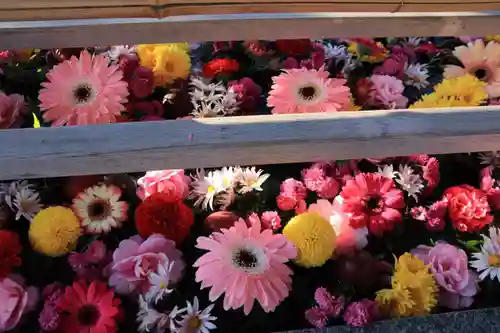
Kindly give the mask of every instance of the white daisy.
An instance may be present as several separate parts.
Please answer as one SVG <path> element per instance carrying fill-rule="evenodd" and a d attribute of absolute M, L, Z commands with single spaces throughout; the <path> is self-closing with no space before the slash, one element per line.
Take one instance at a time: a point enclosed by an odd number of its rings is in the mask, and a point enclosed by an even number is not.
<path fill-rule="evenodd" d="M 189 93 L 191 97 L 191 102 L 193 106 L 193 111 L 190 113 L 196 118 L 200 118 L 219 117 L 234 114 L 238 109 L 237 94 L 231 89 L 227 89 L 221 82 L 215 83 L 205 83 L 201 78 L 192 77 L 190 83 L 193 90 Z"/>
<path fill-rule="evenodd" d="M 171 272 L 175 261 L 169 262 L 167 259 L 164 264 L 159 264 L 156 272 L 150 272 L 149 276 L 150 288 L 146 294 L 146 300 L 151 301 L 153 300 L 157 303 L 164 297 L 168 294 L 172 293 L 173 289 L 169 288 L 171 284 Z"/>
<path fill-rule="evenodd" d="M 269 178 L 270 174 L 262 174 L 264 170 L 258 170 L 254 167 L 248 168 L 243 169 L 240 175 L 239 183 L 241 187 L 238 191 L 241 195 L 247 193 L 254 191 L 262 191 L 262 184 Z"/>
<path fill-rule="evenodd" d="M 500 283 L 500 229 L 493 227 L 489 227 L 489 237 L 482 235 L 484 243 L 481 247 L 481 251 L 472 254 L 473 260 L 470 261 L 470 266 L 476 269 L 479 274 L 479 279 L 483 280 L 488 277 L 492 280 L 496 278 Z"/>
<path fill-rule="evenodd" d="M 30 221 L 41 210 L 42 206 L 40 203 L 39 193 L 26 181 L 15 181 L 8 184 L 2 184 L 1 192 L 4 200 L 8 207 L 16 214 L 15 219 L 18 220 L 22 217 Z"/>
<path fill-rule="evenodd" d="M 378 174 L 379 174 L 387 178 L 392 179 L 396 177 L 396 173 L 394 170 L 393 165 L 383 165 L 382 168 L 378 167 L 377 175 Z"/>
<path fill-rule="evenodd" d="M 213 211 L 213 205 L 214 199 L 217 195 L 225 190 L 224 184 L 224 180 L 222 172 L 218 170 L 214 171 L 210 171 L 207 175 L 205 172 L 204 169 L 198 170 L 196 175 L 192 176 L 193 180 L 191 184 L 192 189 L 188 198 L 195 199 L 194 206 L 200 206 L 206 211 L 209 207 Z"/>
<path fill-rule="evenodd" d="M 105 54 L 110 60 L 111 62 L 116 63 L 120 60 L 120 57 L 125 56 L 136 56 L 136 51 L 135 47 L 126 45 L 118 45 L 116 46 L 112 46 Z"/>
<path fill-rule="evenodd" d="M 405 191 L 412 197 L 418 202 L 417 194 L 421 192 L 424 187 L 422 179 L 419 175 L 414 173 L 413 169 L 407 165 L 402 165 L 399 167 L 399 171 L 395 172 L 397 176 L 395 180 L 403 189 Z"/>
<path fill-rule="evenodd" d="M 405 76 L 404 83 L 407 85 L 416 87 L 417 89 L 421 89 L 426 87 L 430 84 L 427 80 L 429 76 L 429 72 L 427 64 L 422 64 L 417 63 L 409 65 L 405 63 Z"/>
<path fill-rule="evenodd" d="M 217 319 L 214 315 L 212 317 L 210 313 L 215 305 L 211 304 L 202 311 L 200 311 L 198 298 L 195 295 L 193 303 L 192 305 L 188 300 L 187 302 L 187 308 L 180 310 L 186 312 L 186 314 L 182 316 L 182 320 L 176 320 L 176 324 L 180 326 L 171 332 L 175 333 L 209 333 L 209 331 L 216 328 L 216 325 L 211 322 Z"/>
<path fill-rule="evenodd" d="M 480 163 L 484 165 L 490 165 L 496 168 L 500 166 L 500 151 L 493 151 L 491 152 L 482 152 L 478 153 L 479 159 L 480 159 Z"/>
<path fill-rule="evenodd" d="M 223 186 L 225 189 L 234 188 L 236 184 L 238 178 L 237 178 L 241 171 L 241 168 L 237 167 L 223 167 L 220 171 L 222 176 Z"/>
<path fill-rule="evenodd" d="M 170 313 L 163 313 L 159 312 L 154 308 L 150 306 L 149 302 L 147 302 L 143 296 L 139 296 L 139 310 L 137 316 L 138 328 L 139 332 L 158 333 L 163 333 L 169 328 L 173 332 L 175 328 L 174 318 L 179 315 L 179 311 L 176 306 Z"/>
<path fill-rule="evenodd" d="M 121 190 L 117 187 L 112 185 L 110 186 L 103 184 L 88 188 L 77 196 L 73 201 L 73 209 L 80 219 L 82 227 L 89 233 L 97 234 L 102 233 L 107 233 L 113 228 L 121 227 L 122 222 L 127 219 L 128 205 L 125 201 L 119 201 L 121 194 Z"/>

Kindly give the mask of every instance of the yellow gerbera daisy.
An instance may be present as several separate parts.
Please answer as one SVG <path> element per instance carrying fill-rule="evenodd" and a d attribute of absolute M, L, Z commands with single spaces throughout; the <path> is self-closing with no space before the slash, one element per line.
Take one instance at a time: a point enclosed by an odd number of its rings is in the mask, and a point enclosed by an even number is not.
<path fill-rule="evenodd" d="M 295 261 L 298 265 L 305 267 L 318 267 L 323 265 L 327 260 L 331 258 L 335 248 L 336 233 L 330 223 L 317 213 L 304 213 L 296 216 L 289 221 L 283 230 L 284 236 L 294 244 L 298 250 L 298 255 Z"/>

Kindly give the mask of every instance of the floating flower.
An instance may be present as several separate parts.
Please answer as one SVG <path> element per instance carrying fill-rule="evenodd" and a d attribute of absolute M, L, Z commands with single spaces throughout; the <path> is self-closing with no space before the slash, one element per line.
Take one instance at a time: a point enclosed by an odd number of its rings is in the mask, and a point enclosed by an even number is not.
<path fill-rule="evenodd" d="M 217 318 L 211 315 L 211 311 L 213 310 L 214 306 L 213 304 L 210 305 L 203 310 L 200 310 L 198 298 L 195 296 L 192 304 L 187 300 L 187 307 L 178 311 L 178 313 L 182 313 L 182 320 L 176 320 L 176 328 L 171 333 L 207 333 L 211 330 L 216 329 L 216 325 L 211 321 L 215 321 Z"/>
<path fill-rule="evenodd" d="M 378 174 L 361 173 L 356 175 L 354 179 L 347 181 L 340 195 L 344 200 L 342 204 L 344 213 L 349 214 L 351 226 L 355 228 L 368 227 L 371 233 L 378 236 L 382 235 L 384 232 L 393 230 L 395 223 L 399 223 L 403 220 L 401 211 L 404 207 L 403 193 L 395 187 L 394 181 Z"/>
<path fill-rule="evenodd" d="M 315 163 L 310 167 L 306 169 L 302 170 L 302 175 L 304 182 L 305 186 L 311 191 L 316 192 L 320 198 L 330 199 L 334 198 L 339 192 L 340 187 L 339 183 L 335 178 L 328 174 L 328 171 L 333 167 L 331 165 L 324 163 Z"/>
<path fill-rule="evenodd" d="M 72 286 L 66 287 L 64 295 L 60 297 L 57 303 L 57 307 L 63 311 L 61 327 L 64 332 L 113 333 L 117 332 L 117 321 L 120 315 L 120 309 L 121 303 L 119 299 L 115 297 L 113 290 L 108 288 L 103 282 L 93 281 L 88 285 L 84 282 L 74 282 Z"/>
<path fill-rule="evenodd" d="M 213 78 L 219 76 L 217 75 L 227 76 L 231 75 L 239 70 L 240 66 L 237 60 L 226 58 L 217 58 L 210 61 L 204 65 L 203 70 L 203 76 L 209 78 Z"/>
<path fill-rule="evenodd" d="M 130 90 L 135 97 L 140 98 L 145 98 L 152 94 L 154 89 L 155 79 L 154 74 L 151 69 L 141 66 L 136 67 L 128 81 L 128 85 Z"/>
<path fill-rule="evenodd" d="M 163 264 L 159 264 L 156 271 L 149 274 L 149 280 L 151 285 L 146 295 L 146 301 L 154 300 L 156 304 L 164 297 L 169 294 L 174 290 L 170 288 L 172 283 L 171 278 L 172 269 L 175 262 L 166 260 Z"/>
<path fill-rule="evenodd" d="M 264 170 L 258 170 L 254 167 L 242 169 L 236 172 L 236 178 L 239 184 L 238 193 L 243 194 L 249 193 L 255 191 L 263 191 L 262 186 L 265 181 L 270 177 L 270 174 L 263 174 Z"/>
<path fill-rule="evenodd" d="M 25 287 L 23 278 L 16 275 L 0 279 L 0 331 L 2 332 L 9 331 L 15 328 L 23 315 L 35 309 L 38 298 L 38 292 L 36 288 L 32 287 Z"/>
<path fill-rule="evenodd" d="M 175 329 L 175 318 L 179 313 L 177 306 L 169 313 L 158 312 L 155 308 L 151 307 L 150 303 L 146 301 L 144 297 L 139 296 L 139 310 L 137 314 L 138 330 L 140 332 L 145 332 L 164 333 L 168 328 L 172 333 Z"/>
<path fill-rule="evenodd" d="M 406 107 L 408 100 L 403 94 L 405 88 L 402 81 L 392 76 L 386 75 L 372 75 L 370 79 L 372 83 L 371 90 L 369 96 L 369 104 L 378 107 L 382 107 L 388 109 L 401 109 Z"/>
<path fill-rule="evenodd" d="M 28 114 L 28 107 L 23 96 L 18 94 L 14 94 L 8 95 L 3 92 L 0 92 L 0 129 L 17 128 L 21 127 L 23 121 L 23 117 Z"/>
<path fill-rule="evenodd" d="M 364 299 L 358 302 L 353 302 L 348 305 L 344 313 L 343 317 L 345 321 L 349 326 L 356 327 L 363 327 L 368 325 L 372 323 L 377 320 L 379 316 L 379 312 L 378 307 L 376 302 L 366 299 Z"/>
<path fill-rule="evenodd" d="M 87 51 L 83 51 L 79 59 L 74 56 L 53 68 L 47 75 L 48 82 L 42 83 L 42 89 L 39 94 L 40 108 L 43 112 L 44 120 L 52 122 L 52 126 L 97 124 L 112 123 L 124 108 L 123 104 L 127 102 L 128 91 L 126 82 L 122 80 L 123 74 L 116 65 L 109 65 L 107 59 L 101 55 L 90 55 Z"/>
<path fill-rule="evenodd" d="M 193 266 L 198 268 L 196 272 L 196 281 L 201 283 L 201 289 L 211 287 L 209 298 L 212 303 L 224 293 L 224 310 L 239 308 L 243 306 L 245 314 L 249 314 L 256 299 L 266 312 L 271 312 L 287 297 L 291 286 L 291 281 L 292 270 L 285 265 L 287 261 L 296 257 L 297 251 L 293 245 L 283 235 L 273 234 L 271 230 L 261 231 L 260 224 L 254 224 L 248 228 L 244 220 L 240 220 L 231 228 L 212 233 L 211 237 L 198 237 L 196 248 L 210 251 L 198 259 Z"/>
<path fill-rule="evenodd" d="M 107 250 L 106 246 L 101 240 L 95 240 L 89 244 L 86 250 L 82 252 L 73 252 L 68 257 L 68 263 L 79 278 L 86 280 L 97 280 L 103 278 L 107 278 L 108 273 L 108 266 L 112 260 L 111 254 Z"/>
<path fill-rule="evenodd" d="M 476 232 L 493 222 L 493 218 L 486 193 L 469 185 L 461 185 L 448 188 L 444 193 L 444 197 L 448 203 L 448 215 L 454 228 L 463 232 Z"/>
<path fill-rule="evenodd" d="M 346 80 L 333 78 L 329 78 L 329 73 L 322 68 L 318 69 L 309 69 L 301 68 L 286 70 L 278 76 L 273 77 L 273 84 L 267 100 L 268 107 L 273 107 L 272 114 L 278 114 L 301 113 L 326 112 L 333 112 L 343 110 L 349 106 L 351 102 L 351 94 L 349 89 L 346 85 Z"/>
<path fill-rule="evenodd" d="M 424 188 L 424 185 L 422 179 L 418 174 L 414 173 L 414 170 L 410 166 L 406 165 L 400 165 L 399 171 L 395 172 L 396 177 L 395 180 L 408 195 L 412 197 L 417 201 L 418 201 L 417 195 L 421 193 Z"/>
<path fill-rule="evenodd" d="M 196 175 L 192 176 L 193 180 L 191 184 L 192 189 L 189 196 L 191 199 L 195 199 L 194 206 L 200 206 L 206 211 L 209 207 L 213 211 L 213 205 L 215 197 L 222 192 L 226 191 L 230 184 L 225 185 L 223 174 L 220 170 L 206 172 L 202 169 L 198 170 Z"/>
<path fill-rule="evenodd" d="M 144 238 L 154 234 L 162 234 L 167 238 L 173 240 L 176 244 L 180 244 L 189 234 L 190 229 L 194 222 L 194 218 L 192 210 L 181 201 L 173 198 L 167 193 L 157 192 L 144 200 L 137 208 L 135 212 L 135 221 L 138 232 Z"/>
<path fill-rule="evenodd" d="M 479 273 L 479 278 L 481 281 L 487 278 L 493 280 L 496 278 L 500 283 L 500 229 L 493 227 L 489 227 L 489 236 L 482 235 L 483 241 L 484 241 L 480 252 L 476 252 L 472 254 L 472 259 L 469 264 Z"/>
<path fill-rule="evenodd" d="M 324 265 L 332 256 L 336 246 L 336 235 L 335 231 L 328 220 L 327 220 L 317 213 L 306 212 L 298 215 L 291 219 L 286 225 L 283 230 L 283 235 L 295 245 L 298 250 L 298 254 L 295 262 L 299 265 L 305 267 L 318 267 Z"/>
<path fill-rule="evenodd" d="M 92 186 L 81 193 L 73 200 L 73 209 L 80 220 L 82 228 L 88 233 L 96 234 L 107 233 L 113 228 L 117 228 L 121 227 L 122 222 L 127 219 L 128 205 L 125 201 L 120 201 L 121 194 L 121 190 L 117 187 L 113 185 L 107 185 L 104 184 Z"/>
<path fill-rule="evenodd" d="M 139 45 L 137 48 L 137 52 L 142 66 L 152 69 L 155 76 L 155 80 L 156 86 L 163 86 L 177 79 L 186 79 L 189 75 L 191 67 L 191 60 L 188 51 L 188 45 L 184 43 L 172 43 L 170 44 L 155 44 Z"/>
<path fill-rule="evenodd" d="M 205 83 L 201 78 L 192 77 L 190 81 L 190 85 L 193 89 L 189 93 L 193 107 L 191 115 L 196 118 L 203 118 L 218 117 L 235 114 L 239 109 L 239 102 L 237 93 L 231 89 L 227 89 L 221 82 L 215 83 Z"/>
<path fill-rule="evenodd" d="M 237 96 L 237 100 L 241 109 L 248 112 L 253 112 L 259 102 L 259 99 L 262 93 L 262 88 L 257 84 L 249 77 L 245 77 L 241 79 L 234 81 L 230 81 L 228 84 L 228 88 L 234 92 Z"/>
<path fill-rule="evenodd" d="M 357 56 L 360 61 L 364 61 L 372 63 L 382 62 L 387 56 L 387 51 L 381 43 L 372 40 L 367 38 L 353 38 L 349 46 L 347 51 Z"/>
<path fill-rule="evenodd" d="M 412 86 L 418 89 L 422 89 L 427 87 L 430 83 L 428 81 L 429 75 L 430 77 L 428 66 L 427 64 L 413 63 L 415 64 L 406 64 L 404 71 L 404 83 L 407 85 Z"/>
<path fill-rule="evenodd" d="M 59 206 L 54 206 L 42 210 L 34 217 L 29 229 L 29 239 L 34 250 L 48 256 L 57 257 L 65 255 L 74 249 L 81 234 L 80 223 L 78 219 L 70 208 Z"/>
<path fill-rule="evenodd" d="M 175 263 L 172 269 L 170 278 L 173 284 L 180 280 L 185 265 L 182 259 L 182 253 L 175 248 L 175 243 L 167 239 L 161 235 L 155 234 L 144 240 L 137 236 L 121 241 L 118 247 L 113 254 L 113 263 L 111 269 L 111 275 L 109 281 L 109 285 L 115 288 L 116 292 L 120 294 L 145 293 L 149 290 L 150 286 L 149 275 L 156 270 L 159 264 L 164 265 L 167 261 Z"/>
<path fill-rule="evenodd" d="M 26 181 L 15 181 L 8 184 L 3 184 L 1 190 L 4 194 L 5 202 L 10 209 L 16 214 L 15 219 L 18 220 L 23 217 L 29 221 L 41 210 L 42 206 L 40 203 L 40 197 L 38 192 Z"/>
<path fill-rule="evenodd" d="M 136 53 L 136 49 L 134 46 L 124 45 L 119 45 L 115 46 L 112 46 L 108 51 L 104 53 L 105 57 L 106 55 L 112 63 L 116 63 L 123 57 L 137 57 Z"/>
<path fill-rule="evenodd" d="M 307 195 L 307 190 L 302 182 L 291 178 L 289 178 L 282 182 L 280 189 L 280 193 L 276 199 L 277 201 L 278 208 L 285 211 L 294 210 L 298 213 L 302 213 L 307 209 L 305 199 Z"/>
<path fill-rule="evenodd" d="M 447 65 L 444 70 L 444 78 L 454 78 L 463 76 L 467 74 L 474 76 L 478 79 L 487 83 L 486 89 L 490 98 L 500 97 L 500 44 L 492 41 L 485 45 L 483 39 L 478 39 L 473 42 L 468 43 L 467 46 L 457 46 L 452 54 L 459 59 L 463 66 Z"/>
<path fill-rule="evenodd" d="M 473 302 L 473 298 L 479 291 L 477 284 L 478 277 L 473 271 L 468 269 L 468 263 L 467 254 L 462 250 L 452 245 L 444 243 L 438 243 L 432 247 L 421 245 L 414 249 L 411 253 L 421 259 L 429 268 L 441 290 L 439 297 L 439 305 L 453 309 L 457 309 L 470 307 Z"/>
<path fill-rule="evenodd" d="M 280 39 L 276 41 L 276 46 L 277 50 L 286 55 L 291 56 L 297 56 L 304 55 L 312 50 L 313 44 L 309 39 Z"/>
<path fill-rule="evenodd" d="M 322 328 L 326 326 L 327 321 L 331 318 L 339 316 L 343 309 L 345 305 L 345 301 L 344 297 L 336 297 L 330 294 L 326 288 L 321 287 L 316 289 L 314 296 L 317 305 L 305 311 L 305 316 L 306 320 L 314 326 L 318 328 Z"/>
<path fill-rule="evenodd" d="M 17 234 L 13 232 L 5 230 L 0 230 L 0 279 L 5 277 L 9 275 L 14 267 L 18 267 L 22 264 L 22 260 L 19 256 L 22 249 L 22 247 L 19 241 L 19 238 Z"/>
<path fill-rule="evenodd" d="M 184 173 L 184 169 L 179 169 L 175 170 L 149 171 L 142 177 L 137 180 L 138 189 L 137 192 L 138 197 L 144 200 L 145 198 L 150 196 L 155 193 L 160 192 L 166 193 L 176 200 L 184 200 L 188 198 L 190 180 Z"/>

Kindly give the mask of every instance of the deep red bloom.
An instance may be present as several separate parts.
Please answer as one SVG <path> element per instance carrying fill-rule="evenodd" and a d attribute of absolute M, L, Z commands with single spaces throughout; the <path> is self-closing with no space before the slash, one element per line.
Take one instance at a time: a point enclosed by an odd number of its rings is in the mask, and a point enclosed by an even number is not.
<path fill-rule="evenodd" d="M 296 39 L 290 40 L 286 39 L 276 40 L 276 46 L 279 51 L 284 54 L 290 56 L 297 56 L 304 55 L 311 52 L 313 45 L 310 39 Z"/>
<path fill-rule="evenodd" d="M 481 190 L 465 184 L 448 188 L 444 193 L 444 197 L 448 202 L 448 215 L 454 228 L 463 232 L 476 232 L 493 222 L 493 218 L 489 204 L 487 194 Z"/>
<path fill-rule="evenodd" d="M 152 70 L 142 66 L 138 66 L 134 71 L 132 76 L 129 81 L 129 88 L 135 97 L 140 98 L 144 98 L 152 94 L 154 87 L 154 75 Z"/>
<path fill-rule="evenodd" d="M 357 104 L 362 106 L 367 103 L 370 96 L 370 93 L 372 90 L 373 85 L 371 81 L 367 78 L 363 78 L 359 80 L 358 80 L 356 84 L 356 86 L 354 90 L 354 94 Z"/>
<path fill-rule="evenodd" d="M 11 273 L 13 267 L 17 267 L 21 265 L 22 261 L 18 254 L 22 251 L 22 246 L 20 245 L 19 238 L 17 234 L 13 232 L 5 230 L 0 230 L 0 278 L 3 278 L 7 276 Z"/>
<path fill-rule="evenodd" d="M 180 200 L 177 200 L 166 193 L 158 192 L 146 198 L 138 207 L 135 212 L 135 221 L 137 229 L 141 237 L 146 238 L 151 235 L 156 233 L 161 234 L 173 241 L 178 245 L 187 237 L 194 222 L 193 211 Z"/>
<path fill-rule="evenodd" d="M 237 60 L 226 58 L 218 58 L 212 60 L 203 66 L 203 76 L 210 78 L 216 77 L 218 75 L 229 75 L 238 71 L 240 66 Z"/>
<path fill-rule="evenodd" d="M 404 199 L 402 191 L 396 188 L 393 180 L 378 174 L 365 173 L 361 173 L 356 175 L 354 179 L 347 181 L 340 195 L 344 200 L 343 205 L 343 209 L 345 213 L 351 214 L 350 223 L 353 228 L 368 227 L 371 233 L 380 237 L 386 231 L 391 231 L 395 224 L 402 221 L 402 215 L 401 211 L 404 207 Z"/>

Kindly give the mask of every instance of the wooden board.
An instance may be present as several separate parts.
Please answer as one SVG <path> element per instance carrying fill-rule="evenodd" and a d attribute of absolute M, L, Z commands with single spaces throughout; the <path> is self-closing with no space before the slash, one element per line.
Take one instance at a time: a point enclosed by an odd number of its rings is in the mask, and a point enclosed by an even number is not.
<path fill-rule="evenodd" d="M 233 0 L 229 1 L 223 0 L 17 0 L 0 0 L 0 20 L 7 21 L 32 20 L 48 20 L 71 19 L 142 17 L 163 17 L 181 15 L 234 14 L 251 13 L 304 12 L 405 12 L 454 11 L 485 11 L 500 10 L 500 0 L 401 0 L 273 0 Z"/>
<path fill-rule="evenodd" d="M 346 113 L 295 115 L 232 117 L 212 119 L 130 123 L 92 126 L 6 130 L 0 131 L 0 179 L 13 179 L 130 172 L 174 168 L 216 167 L 224 165 L 266 164 L 403 155 L 426 153 L 432 154 L 500 150 L 500 107 L 480 107 L 480 108 L 415 111 L 373 111 Z"/>

